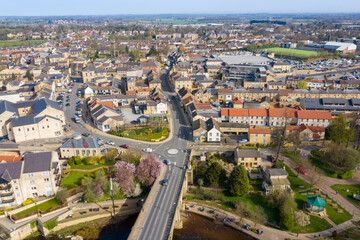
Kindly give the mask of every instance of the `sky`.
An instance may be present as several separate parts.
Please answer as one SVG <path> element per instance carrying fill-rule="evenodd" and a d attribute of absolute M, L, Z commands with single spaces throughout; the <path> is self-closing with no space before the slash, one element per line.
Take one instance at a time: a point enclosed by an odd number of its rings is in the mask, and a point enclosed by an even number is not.
<path fill-rule="evenodd" d="M 349 13 L 360 12 L 360 0 L 260 0 L 166 0 L 72 0 L 1 0 L 0 9 L 0 16 L 53 16 L 76 15 L 105 15 L 128 14 L 167 14 L 186 13 L 193 14 L 197 13 L 201 14 L 232 13 Z"/>

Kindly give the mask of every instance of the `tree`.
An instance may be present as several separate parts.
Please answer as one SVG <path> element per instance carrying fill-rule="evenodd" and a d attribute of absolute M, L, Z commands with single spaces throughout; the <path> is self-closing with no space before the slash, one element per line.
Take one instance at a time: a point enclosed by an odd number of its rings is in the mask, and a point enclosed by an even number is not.
<path fill-rule="evenodd" d="M 91 202 L 96 201 L 102 198 L 103 198 L 104 194 L 109 188 L 109 182 L 102 170 L 100 170 L 95 173 L 95 175 L 94 179 L 90 177 L 85 177 L 82 181 L 82 185 L 83 185 L 85 189 L 84 200 Z"/>
<path fill-rule="evenodd" d="M 132 51 L 131 52 L 131 53 L 134 57 L 134 61 L 139 60 L 142 56 L 141 52 L 139 51 L 141 50 L 136 49 Z"/>
<path fill-rule="evenodd" d="M 33 80 L 33 77 L 31 73 L 27 70 L 25 75 L 28 80 L 31 81 Z"/>
<path fill-rule="evenodd" d="M 197 181 L 199 188 L 201 188 L 202 187 L 204 183 L 203 179 L 199 178 Z"/>
<path fill-rule="evenodd" d="M 345 117 L 341 114 L 339 114 L 335 119 L 330 126 L 329 135 L 329 139 L 336 143 L 337 145 L 344 144 L 344 142 L 347 146 L 349 142 L 353 139 L 355 134 L 355 130 L 353 128 L 349 128 L 348 123 L 348 122 Z"/>
<path fill-rule="evenodd" d="M 293 227 L 294 223 L 294 214 L 295 202 L 293 196 L 289 191 L 283 190 L 276 190 L 271 193 L 267 195 L 267 201 L 274 207 L 279 209 L 280 217 L 280 225 L 286 229 L 289 229 Z"/>
<path fill-rule="evenodd" d="M 135 187 L 134 181 L 135 171 L 136 168 L 134 164 L 128 163 L 124 161 L 118 161 L 114 166 L 115 175 L 115 179 L 119 184 L 119 186 L 124 194 L 128 195 L 134 191 Z"/>
<path fill-rule="evenodd" d="M 256 205 L 253 210 L 249 215 L 250 215 L 250 219 L 254 222 L 254 228 L 256 228 L 257 224 L 264 224 L 266 221 L 266 215 L 263 207 Z"/>
<path fill-rule="evenodd" d="M 136 175 L 140 182 L 141 182 L 149 186 L 153 183 L 160 173 L 161 168 L 161 164 L 158 158 L 153 154 L 147 154 L 147 155 L 143 161 L 136 167 Z"/>
<path fill-rule="evenodd" d="M 347 172 L 355 168 L 356 165 L 360 163 L 360 155 L 358 151 L 354 149 L 348 148 L 344 146 L 330 146 L 326 152 L 324 154 L 319 160 L 332 171 L 335 173 L 342 174 Z"/>
<path fill-rule="evenodd" d="M 247 193 L 248 193 L 249 189 L 249 179 L 246 171 L 244 167 L 245 166 L 240 165 L 240 166 L 235 167 L 231 173 L 229 179 L 229 188 L 228 188 L 231 195 L 234 196 L 242 196 Z"/>
<path fill-rule="evenodd" d="M 303 81 L 299 81 L 297 85 L 298 88 L 301 89 L 307 89 L 308 87 L 308 86 L 307 82 L 302 80 Z"/>
<path fill-rule="evenodd" d="M 59 203 L 63 204 L 65 203 L 68 196 L 67 192 L 65 191 L 67 190 L 61 190 L 57 192 L 55 196 L 55 198 Z"/>
<path fill-rule="evenodd" d="M 211 164 L 211 165 L 207 170 L 205 174 L 205 183 L 210 186 L 210 185 L 214 185 L 221 186 L 223 185 L 226 179 L 226 172 L 223 168 L 218 162 L 215 162 Z"/>

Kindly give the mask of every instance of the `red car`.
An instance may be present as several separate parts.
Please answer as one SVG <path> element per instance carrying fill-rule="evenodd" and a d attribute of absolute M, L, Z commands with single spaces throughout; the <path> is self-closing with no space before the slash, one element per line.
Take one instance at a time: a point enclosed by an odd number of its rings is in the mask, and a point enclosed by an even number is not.
<path fill-rule="evenodd" d="M 308 173 L 301 167 L 300 168 L 299 166 L 298 171 L 305 175 Z"/>
<path fill-rule="evenodd" d="M 122 148 L 128 149 L 130 147 L 128 145 L 124 144 L 119 146 Z"/>
<path fill-rule="evenodd" d="M 75 86 L 74 82 L 72 85 L 73 86 Z"/>

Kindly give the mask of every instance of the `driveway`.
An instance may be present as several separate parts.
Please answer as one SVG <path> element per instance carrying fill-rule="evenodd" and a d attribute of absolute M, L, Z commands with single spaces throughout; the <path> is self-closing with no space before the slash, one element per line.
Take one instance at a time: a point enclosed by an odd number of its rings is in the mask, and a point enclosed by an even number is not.
<path fill-rule="evenodd" d="M 130 107 L 121 107 L 121 109 L 122 113 L 126 116 L 124 117 L 125 123 L 129 123 L 133 121 L 137 121 L 137 119 L 142 115 L 140 114 L 136 114 L 134 113 L 132 108 Z"/>

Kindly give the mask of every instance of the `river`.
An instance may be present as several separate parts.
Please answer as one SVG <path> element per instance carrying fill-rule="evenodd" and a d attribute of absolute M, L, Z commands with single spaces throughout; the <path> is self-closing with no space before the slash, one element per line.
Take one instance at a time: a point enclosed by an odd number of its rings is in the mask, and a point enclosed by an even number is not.
<path fill-rule="evenodd" d="M 174 234 L 173 239 L 176 240 L 208 240 L 221 240 L 225 239 L 228 240 L 250 240 L 254 238 L 248 236 L 241 232 L 230 227 L 224 225 L 220 223 L 216 223 L 215 221 L 205 217 L 195 214 L 191 213 L 187 213 L 188 217 L 183 218 L 183 229 L 178 230 L 174 230 Z"/>

